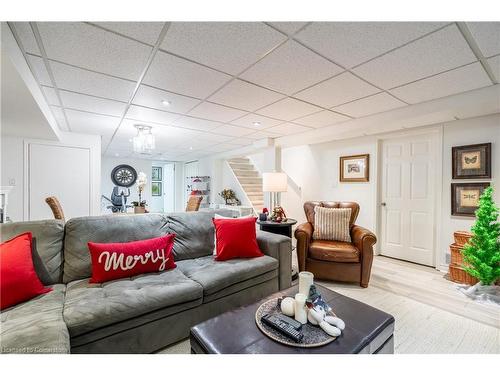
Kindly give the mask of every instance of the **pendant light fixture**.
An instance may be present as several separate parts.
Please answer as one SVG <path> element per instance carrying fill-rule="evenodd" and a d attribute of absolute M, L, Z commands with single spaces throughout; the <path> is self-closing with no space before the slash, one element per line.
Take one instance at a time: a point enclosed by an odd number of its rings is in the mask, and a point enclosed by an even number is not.
<path fill-rule="evenodd" d="M 137 129 L 137 135 L 133 139 L 133 150 L 135 153 L 146 154 L 151 154 L 155 147 L 155 139 L 152 133 L 152 127 L 147 125 L 137 124 L 133 126 Z"/>

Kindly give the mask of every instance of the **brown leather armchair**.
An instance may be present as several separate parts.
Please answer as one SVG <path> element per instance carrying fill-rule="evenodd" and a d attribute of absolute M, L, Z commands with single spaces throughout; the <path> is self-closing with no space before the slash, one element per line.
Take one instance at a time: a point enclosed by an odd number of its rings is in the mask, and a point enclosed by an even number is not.
<path fill-rule="evenodd" d="M 352 282 L 359 282 L 362 287 L 368 287 L 373 259 L 373 246 L 376 242 L 376 236 L 370 231 L 354 224 L 359 212 L 359 205 L 354 202 L 337 202 L 309 201 L 303 204 L 307 222 L 299 225 L 296 229 L 294 234 L 297 241 L 297 252 L 300 271 L 311 271 L 317 279 Z M 313 240 L 314 222 L 314 207 L 317 205 L 330 208 L 351 208 L 350 229 L 351 243 L 347 242 L 318 240 Z"/>

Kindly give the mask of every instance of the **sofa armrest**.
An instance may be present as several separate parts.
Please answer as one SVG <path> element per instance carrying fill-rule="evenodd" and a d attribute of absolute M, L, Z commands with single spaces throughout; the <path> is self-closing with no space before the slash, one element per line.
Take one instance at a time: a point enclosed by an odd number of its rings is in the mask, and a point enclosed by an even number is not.
<path fill-rule="evenodd" d="M 305 271 L 305 265 L 309 248 L 309 245 L 311 241 L 313 233 L 313 227 L 311 223 L 307 222 L 299 225 L 295 230 L 294 235 L 297 241 L 296 243 L 298 263 L 299 267 L 299 271 Z"/>
<path fill-rule="evenodd" d="M 361 286 L 365 287 L 368 286 L 371 270 L 373 259 L 373 245 L 376 243 L 377 239 L 374 233 L 367 229 L 360 226 L 354 225 L 351 229 L 351 238 L 354 245 L 360 252 L 361 264 L 362 271 L 361 278 Z"/>
<path fill-rule="evenodd" d="M 289 237 L 259 230 L 257 230 L 257 241 L 259 247 L 264 254 L 279 260 L 279 289 L 282 290 L 291 287 L 292 259 L 292 245 L 291 240 Z"/>

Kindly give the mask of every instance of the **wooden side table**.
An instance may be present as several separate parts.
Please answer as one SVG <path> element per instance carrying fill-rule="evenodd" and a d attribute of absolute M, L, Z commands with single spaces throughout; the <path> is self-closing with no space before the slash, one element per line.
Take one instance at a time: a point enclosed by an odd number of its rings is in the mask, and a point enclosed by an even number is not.
<path fill-rule="evenodd" d="M 292 239 L 292 229 L 293 225 L 297 224 L 297 220 L 293 219 L 289 219 L 285 222 L 262 221 L 258 220 L 256 223 L 260 226 L 260 230 L 270 232 L 276 234 L 284 235 Z M 292 280 L 295 280 L 298 276 L 298 270 L 292 266 Z"/>

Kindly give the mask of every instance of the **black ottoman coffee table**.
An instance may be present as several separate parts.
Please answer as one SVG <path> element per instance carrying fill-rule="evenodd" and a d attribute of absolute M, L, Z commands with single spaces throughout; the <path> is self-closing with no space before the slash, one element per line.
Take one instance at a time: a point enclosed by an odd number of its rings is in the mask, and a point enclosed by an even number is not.
<path fill-rule="evenodd" d="M 338 316 L 345 321 L 346 327 L 340 336 L 332 342 L 324 346 L 312 348 L 300 348 L 288 346 L 274 341 L 262 333 L 257 326 L 255 320 L 255 312 L 263 301 L 285 295 L 294 296 L 298 291 L 298 286 L 278 292 L 261 301 L 225 313 L 197 325 L 191 329 L 190 335 L 191 353 L 235 354 L 297 354 L 301 353 L 308 354 L 383 354 L 389 354 L 394 352 L 394 343 L 393 338 L 395 317 L 363 303 L 347 297 L 316 284 L 320 293 Z"/>

